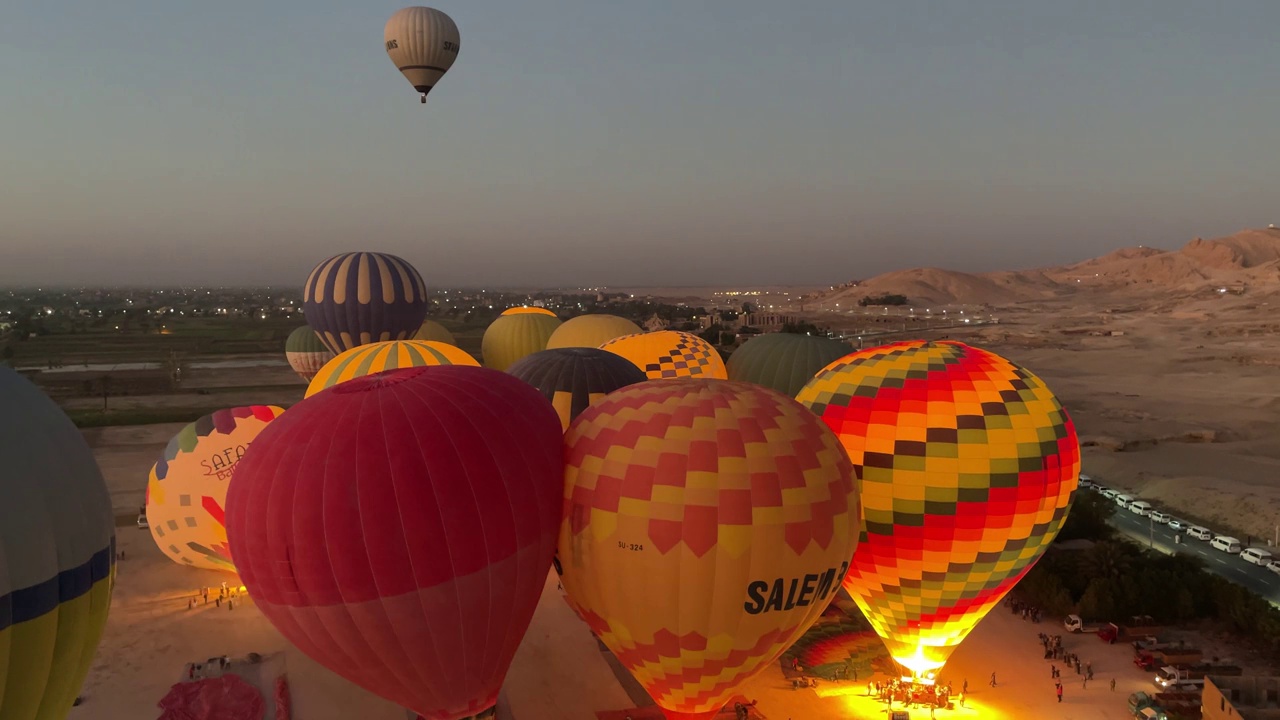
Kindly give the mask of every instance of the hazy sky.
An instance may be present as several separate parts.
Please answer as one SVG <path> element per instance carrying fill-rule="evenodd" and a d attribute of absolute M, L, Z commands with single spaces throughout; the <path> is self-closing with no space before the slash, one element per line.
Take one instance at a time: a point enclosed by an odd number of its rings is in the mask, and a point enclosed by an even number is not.
<path fill-rule="evenodd" d="M 301 284 L 314 263 L 338 251 L 383 250 L 410 259 L 431 284 L 668 284 L 836 282 L 918 264 L 978 270 L 1063 263 L 1138 243 L 1170 247 L 1280 220 L 1280 4 L 1274 0 L 1023 0 L 737 1 L 437 0 L 462 31 L 460 58 L 424 104 L 384 54 L 382 27 L 400 1 L 297 0 L 11 2 L 0 28 L 0 283 Z"/>

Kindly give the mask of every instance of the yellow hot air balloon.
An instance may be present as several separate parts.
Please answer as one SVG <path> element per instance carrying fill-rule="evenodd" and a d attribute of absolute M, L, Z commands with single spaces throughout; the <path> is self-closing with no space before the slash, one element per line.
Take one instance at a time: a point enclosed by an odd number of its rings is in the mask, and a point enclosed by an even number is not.
<path fill-rule="evenodd" d="M 502 316 L 524 314 L 534 314 L 547 315 L 552 317 L 556 317 L 556 313 L 546 308 L 533 306 L 516 306 L 507 309 L 501 313 Z"/>
<path fill-rule="evenodd" d="M 150 531 L 158 547 L 175 562 L 197 568 L 234 571 L 227 543 L 224 515 L 226 492 L 236 465 L 258 434 L 272 421 L 285 412 L 283 408 L 272 406 L 247 406 L 221 410 L 202 417 L 186 426 L 170 440 L 160 459 L 150 470 L 145 494 L 145 511 Z"/>
<path fill-rule="evenodd" d="M 58 720 L 67 717 L 91 667 L 108 618 L 116 570 L 114 522 L 110 496 L 92 452 L 81 433 L 57 405 L 26 378 L 9 368 L 0 367 L 0 542 L 0 718 L 7 720 Z"/>
<path fill-rule="evenodd" d="M 938 669 L 980 620 L 1025 575 L 1055 537 L 1066 518 L 1080 471 L 1080 449 L 1073 423 L 1056 398 L 1034 374 L 994 354 L 956 342 L 907 341 L 846 355 L 820 371 L 796 396 L 834 429 L 859 471 L 865 528 L 844 584 L 897 661 L 917 674 Z"/>
<path fill-rule="evenodd" d="M 352 379 L 393 369 L 422 366 L 449 365 L 479 366 L 478 362 L 466 352 L 454 346 L 439 342 L 415 340 L 376 342 L 354 348 L 340 354 L 326 364 L 312 380 L 304 396 L 309 397 L 327 388 Z"/>
<path fill-rule="evenodd" d="M 609 341 L 623 336 L 642 333 L 641 328 L 632 321 L 614 315 L 602 314 L 589 314 L 572 318 L 564 322 L 552 335 L 547 344 L 547 349 L 572 348 L 576 347 L 587 348 L 598 348 Z"/>
<path fill-rule="evenodd" d="M 444 343 L 450 345 L 457 345 L 454 335 L 446 328 L 441 323 L 428 319 L 423 321 L 422 325 L 411 339 Z"/>
<path fill-rule="evenodd" d="M 565 509 L 558 547 L 563 584 L 575 609 L 671 718 L 712 718 L 742 683 L 778 659 L 820 615 L 834 597 L 857 542 L 859 514 L 853 469 L 834 434 L 815 415 L 780 393 L 750 384 L 700 379 L 683 379 L 626 386 L 593 403 L 572 423 L 566 435 Z"/>
<path fill-rule="evenodd" d="M 486 330 L 481 341 L 481 353 L 485 366 L 505 372 L 512 364 L 527 356 L 545 349 L 548 339 L 561 324 L 558 318 L 542 313 L 515 313 L 499 316 Z"/>
<path fill-rule="evenodd" d="M 629 360 L 646 373 L 648 379 L 665 379 L 691 377 L 727 379 L 728 375 L 726 367 L 717 350 L 709 343 L 695 335 L 679 331 L 664 330 L 620 337 L 603 344 L 600 349 L 615 353 Z"/>

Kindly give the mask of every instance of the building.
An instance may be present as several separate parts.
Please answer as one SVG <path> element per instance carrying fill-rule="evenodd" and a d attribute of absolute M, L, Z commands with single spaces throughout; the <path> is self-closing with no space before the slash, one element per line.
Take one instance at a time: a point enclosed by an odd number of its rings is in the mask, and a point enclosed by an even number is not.
<path fill-rule="evenodd" d="M 1280 677 L 1257 676 L 1224 677 L 1211 675 L 1206 678 L 1202 698 L 1203 720 L 1280 720 Z"/>
<path fill-rule="evenodd" d="M 764 329 L 777 329 L 788 324 L 797 324 L 801 322 L 798 317 L 776 313 L 764 313 L 755 312 L 738 315 L 738 328 L 749 327 Z"/>

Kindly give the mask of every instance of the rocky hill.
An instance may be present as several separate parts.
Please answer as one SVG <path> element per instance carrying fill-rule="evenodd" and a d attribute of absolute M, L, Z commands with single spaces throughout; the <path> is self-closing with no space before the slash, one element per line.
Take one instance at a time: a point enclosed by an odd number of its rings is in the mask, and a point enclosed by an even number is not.
<path fill-rule="evenodd" d="M 1229 291 L 1256 294 L 1280 293 L 1280 228 L 1248 230 L 1226 237 L 1209 240 L 1197 238 L 1175 251 L 1146 247 L 1125 248 L 1071 265 L 1026 270 L 971 273 L 935 268 L 920 268 L 890 272 L 825 293 L 820 300 L 855 304 L 864 297 L 886 294 L 905 295 L 911 304 L 945 304 L 998 305 L 1067 297 L 1081 293 L 1135 298 L 1153 294 L 1171 298 L 1201 296 L 1225 288 Z"/>

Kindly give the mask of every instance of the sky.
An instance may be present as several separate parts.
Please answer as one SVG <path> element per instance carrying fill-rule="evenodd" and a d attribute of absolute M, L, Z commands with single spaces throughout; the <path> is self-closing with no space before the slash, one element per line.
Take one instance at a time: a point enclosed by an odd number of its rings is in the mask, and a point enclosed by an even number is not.
<path fill-rule="evenodd" d="M 708 1 L 436 0 L 461 28 L 459 59 L 423 105 L 383 50 L 382 25 L 401 4 L 382 0 L 223 0 L 207 3 L 160 0 L 15 2 L 0 27 L 0 285 L 297 285 L 323 258 L 352 249 L 391 252 L 411 261 L 432 285 L 542 286 L 836 283 L 918 265 L 977 271 L 1061 264 L 1137 244 L 1169 247 L 1280 221 L 1280 4 L 1271 0 L 1077 0 Z"/>

